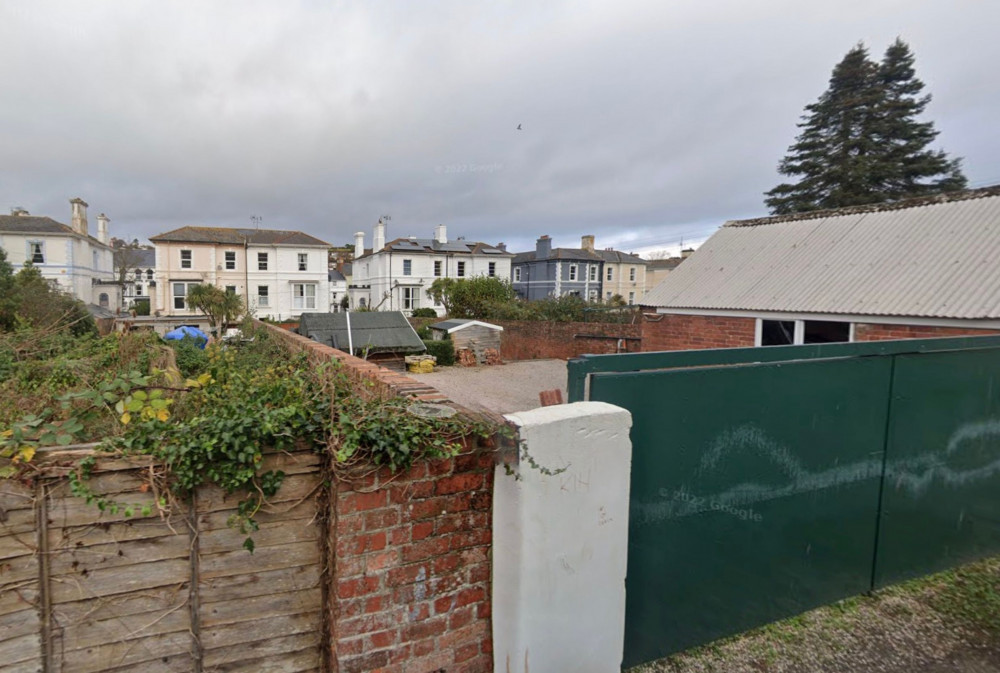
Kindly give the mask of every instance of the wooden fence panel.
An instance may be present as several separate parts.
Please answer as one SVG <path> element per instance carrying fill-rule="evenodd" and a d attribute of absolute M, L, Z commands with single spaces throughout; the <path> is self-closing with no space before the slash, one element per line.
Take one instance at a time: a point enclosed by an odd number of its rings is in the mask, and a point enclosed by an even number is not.
<path fill-rule="evenodd" d="M 321 516 L 323 479 L 320 455 L 307 451 L 266 455 L 263 469 L 281 470 L 287 474 L 279 493 L 256 513 L 260 529 L 252 534 L 256 547 L 252 555 L 241 547 L 246 536 L 228 526 L 242 496 L 211 487 L 199 489 L 192 509 L 175 502 L 169 515 L 161 516 L 156 494 L 147 486 L 149 460 L 100 459 L 87 486 L 96 494 L 134 507 L 133 513 L 103 511 L 71 494 L 63 466 L 57 462 L 32 486 L 0 480 L 0 660 L 4 671 L 53 671 L 86 673 L 100 671 L 322 671 L 324 523 Z M 149 517 L 141 514 L 143 504 L 152 508 Z"/>

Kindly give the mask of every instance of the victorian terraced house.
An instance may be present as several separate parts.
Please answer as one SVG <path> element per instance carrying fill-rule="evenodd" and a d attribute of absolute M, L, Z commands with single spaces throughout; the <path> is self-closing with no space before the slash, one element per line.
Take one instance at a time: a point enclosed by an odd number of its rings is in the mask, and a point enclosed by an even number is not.
<path fill-rule="evenodd" d="M 330 291 L 327 261 L 328 243 L 299 231 L 186 226 L 151 238 L 156 248 L 156 286 L 153 291 L 153 309 L 164 315 L 185 315 L 193 312 L 186 299 L 188 290 L 194 285 L 207 283 L 241 295 L 257 317 L 287 319 L 309 312 L 330 312 Z"/>
<path fill-rule="evenodd" d="M 96 237 L 90 235 L 87 217 L 88 204 L 80 198 L 71 199 L 71 225 L 67 225 L 45 216 L 34 216 L 22 208 L 15 208 L 10 215 L 0 216 L 0 246 L 6 251 L 9 262 L 17 269 L 27 262 L 38 268 L 43 277 L 85 303 L 114 311 L 121 307 L 121 291 L 114 274 L 112 250 L 109 239 L 109 220 L 104 214 L 98 215 Z"/>

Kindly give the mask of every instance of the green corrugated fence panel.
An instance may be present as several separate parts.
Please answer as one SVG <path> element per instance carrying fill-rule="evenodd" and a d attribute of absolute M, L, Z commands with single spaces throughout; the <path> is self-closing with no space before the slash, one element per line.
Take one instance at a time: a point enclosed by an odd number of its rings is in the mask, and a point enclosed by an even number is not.
<path fill-rule="evenodd" d="M 630 354 L 588 355 L 568 361 L 568 396 L 570 402 L 584 401 L 587 375 L 599 372 L 624 372 L 699 366 L 711 366 L 849 357 L 861 357 L 980 348 L 1000 348 L 1000 335 L 927 339 L 799 345 L 790 346 L 650 352 Z"/>
<path fill-rule="evenodd" d="M 894 372 L 893 395 L 875 581 L 877 587 L 937 571 L 1000 552 L 1000 349 L 896 356 Z"/>
<path fill-rule="evenodd" d="M 745 366 L 593 375 L 590 399 L 610 402 L 631 410 L 633 452 L 627 588 L 625 665 L 637 664 L 866 590 L 870 587 L 891 367 L 890 358 L 854 358 Z"/>

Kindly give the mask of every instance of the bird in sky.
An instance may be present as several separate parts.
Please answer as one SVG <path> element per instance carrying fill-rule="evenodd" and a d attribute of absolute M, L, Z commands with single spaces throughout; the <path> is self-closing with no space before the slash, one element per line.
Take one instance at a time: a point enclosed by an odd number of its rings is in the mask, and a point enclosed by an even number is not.
<path fill-rule="evenodd" d="M 520 124 L 519 123 L 516 130 L 522 130 L 522 125 Z"/>

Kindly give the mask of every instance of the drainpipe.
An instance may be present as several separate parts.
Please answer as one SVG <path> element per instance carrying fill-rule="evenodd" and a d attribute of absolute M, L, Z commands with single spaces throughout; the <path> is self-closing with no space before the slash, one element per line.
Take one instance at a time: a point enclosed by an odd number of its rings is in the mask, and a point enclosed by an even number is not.
<path fill-rule="evenodd" d="M 249 299 L 249 292 L 248 271 L 249 267 L 248 262 L 248 237 L 244 236 L 244 261 L 245 283 L 245 307 L 248 312 L 250 310 Z"/>

